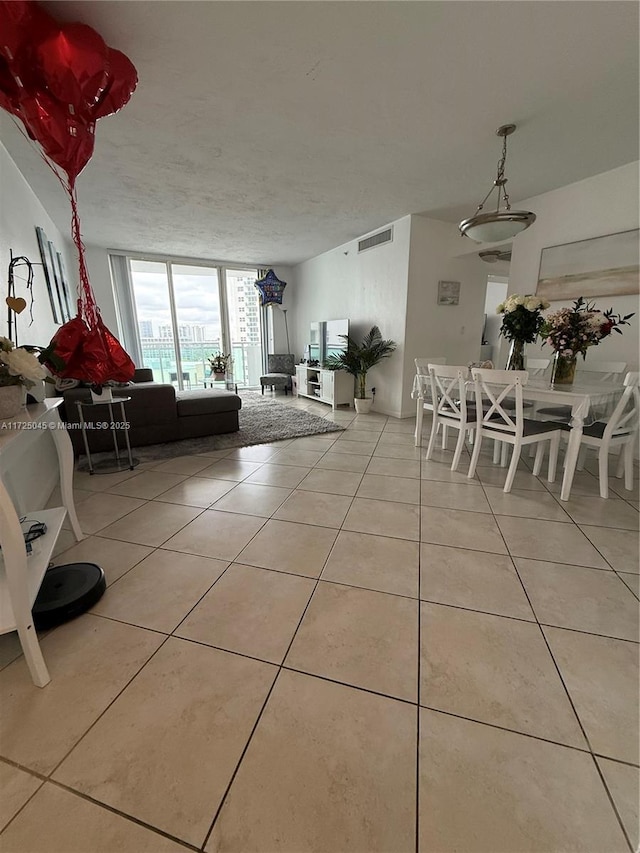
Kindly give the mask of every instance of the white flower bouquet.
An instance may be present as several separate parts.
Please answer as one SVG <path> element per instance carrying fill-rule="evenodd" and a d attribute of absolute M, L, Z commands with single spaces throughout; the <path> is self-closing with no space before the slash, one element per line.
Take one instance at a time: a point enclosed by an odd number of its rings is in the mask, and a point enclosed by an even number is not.
<path fill-rule="evenodd" d="M 549 302 L 534 295 L 529 294 L 525 295 L 512 294 L 505 301 L 497 306 L 496 313 L 504 315 L 500 330 L 501 335 L 508 340 L 524 343 L 533 343 L 536 339 L 544 322 L 540 312 L 550 306 Z"/>
<path fill-rule="evenodd" d="M 21 347 L 15 347 L 12 341 L 0 335 L 0 386 L 23 385 L 28 389 L 33 387 L 38 381 L 45 379 L 47 375 L 38 358 L 26 349 Z"/>

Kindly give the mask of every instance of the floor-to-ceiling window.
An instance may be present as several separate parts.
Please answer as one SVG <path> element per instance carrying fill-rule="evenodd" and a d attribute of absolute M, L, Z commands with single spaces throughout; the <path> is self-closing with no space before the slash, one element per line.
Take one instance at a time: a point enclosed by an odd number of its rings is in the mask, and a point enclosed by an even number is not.
<path fill-rule="evenodd" d="M 182 384 L 184 388 L 203 387 L 203 381 L 210 373 L 208 357 L 227 349 L 223 344 L 221 308 L 218 269 L 193 265 L 171 264 L 170 268 L 176 309 L 174 332 L 177 336 L 181 368 Z"/>
<path fill-rule="evenodd" d="M 257 271 L 225 269 L 226 289 L 226 299 L 230 337 L 234 362 L 234 375 L 237 382 L 245 386 L 254 386 L 259 384 L 259 378 L 262 374 L 262 342 L 261 313 L 259 293 L 255 286 Z"/>
<path fill-rule="evenodd" d="M 235 382 L 242 387 L 258 385 L 262 369 L 262 327 L 258 292 L 254 285 L 257 275 L 257 269 L 232 269 L 195 263 L 129 258 L 131 296 L 130 305 L 135 314 L 134 328 L 139 342 L 143 366 L 153 369 L 154 381 L 170 382 L 180 388 L 201 388 L 210 371 L 208 357 L 219 353 L 232 355 L 232 371 Z"/>

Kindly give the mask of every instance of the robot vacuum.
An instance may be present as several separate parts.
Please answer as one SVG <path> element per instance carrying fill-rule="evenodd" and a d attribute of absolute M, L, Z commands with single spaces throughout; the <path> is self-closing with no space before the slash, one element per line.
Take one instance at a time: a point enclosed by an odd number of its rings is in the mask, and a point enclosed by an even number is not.
<path fill-rule="evenodd" d="M 35 628 L 39 630 L 46 630 L 76 617 L 94 605 L 102 596 L 106 588 L 105 572 L 98 565 L 91 563 L 71 563 L 50 568 L 46 573 L 32 609 Z"/>

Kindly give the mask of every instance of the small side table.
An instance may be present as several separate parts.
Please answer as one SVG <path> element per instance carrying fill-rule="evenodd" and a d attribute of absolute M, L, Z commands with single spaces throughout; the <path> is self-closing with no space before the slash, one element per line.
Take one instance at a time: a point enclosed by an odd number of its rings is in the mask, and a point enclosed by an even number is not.
<path fill-rule="evenodd" d="M 96 473 L 113 473 L 127 469 L 132 470 L 139 464 L 139 460 L 132 455 L 128 432 L 129 427 L 126 417 L 125 404 L 131 400 L 131 396 L 115 397 L 110 401 L 95 402 L 91 401 L 76 401 L 87 460 L 87 464 L 80 466 L 78 470 L 88 471 L 92 475 Z M 111 458 L 99 461 L 94 465 L 91 458 L 87 433 L 88 424 L 84 416 L 84 408 L 93 409 L 108 406 L 109 419 L 108 425 L 113 437 L 115 456 Z M 125 448 L 120 448 L 118 444 L 118 432 L 124 434 Z M 113 409 L 114 405 L 119 405 L 121 420 L 116 420 Z M 126 449 L 126 461 L 121 455 Z M 96 417 L 96 423 L 105 424 Z M 90 422 L 92 428 L 96 428 L 94 423 Z"/>
<path fill-rule="evenodd" d="M 238 393 L 237 386 L 232 375 L 228 375 L 221 379 L 218 379 L 213 376 L 205 377 L 203 382 L 204 388 L 223 388 L 229 391 L 232 391 L 237 394 Z"/>

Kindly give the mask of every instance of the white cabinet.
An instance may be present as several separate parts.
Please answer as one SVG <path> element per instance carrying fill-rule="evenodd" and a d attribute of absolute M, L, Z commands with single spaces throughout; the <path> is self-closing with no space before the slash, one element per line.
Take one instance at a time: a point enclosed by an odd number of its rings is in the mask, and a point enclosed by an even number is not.
<path fill-rule="evenodd" d="M 310 367 L 304 364 L 296 365 L 296 373 L 298 388 L 298 396 L 309 397 L 331 405 L 333 409 L 340 405 L 351 405 L 354 397 L 354 385 L 352 376 L 344 371 L 335 371 L 327 370 L 317 367 Z"/>
<path fill-rule="evenodd" d="M 0 422 L 0 544 L 2 551 L 0 559 L 0 634 L 17 631 L 33 681 L 39 687 L 45 686 L 50 679 L 39 645 L 31 613 L 32 607 L 49 564 L 64 519 L 67 514 L 77 542 L 83 538 L 77 518 L 73 500 L 73 452 L 71 442 L 56 410 L 62 402 L 62 398 L 56 398 L 28 408 L 15 417 Z M 33 542 L 33 552 L 28 556 L 18 514 L 2 479 L 5 467 L 4 462 L 17 452 L 30 433 L 44 440 L 47 433 L 52 435 L 57 452 L 60 476 L 60 484 L 63 506 L 46 510 L 37 510 L 27 516 L 47 524 L 47 533 Z"/>

